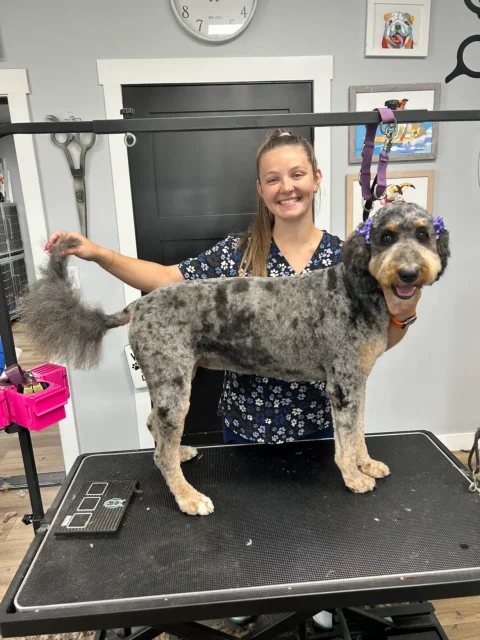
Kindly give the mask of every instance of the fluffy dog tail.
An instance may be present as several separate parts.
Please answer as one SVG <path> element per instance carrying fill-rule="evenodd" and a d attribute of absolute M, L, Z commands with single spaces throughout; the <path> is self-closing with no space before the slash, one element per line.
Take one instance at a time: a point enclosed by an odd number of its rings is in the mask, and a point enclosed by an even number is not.
<path fill-rule="evenodd" d="M 101 308 L 90 307 L 81 301 L 79 293 L 74 289 L 67 270 L 67 257 L 60 255 L 63 250 L 74 247 L 78 243 L 75 239 L 67 237 L 54 246 L 47 264 L 40 269 L 40 277 L 30 285 L 27 292 L 21 297 L 19 307 L 19 318 L 25 325 L 26 333 L 42 356 L 52 361 L 59 361 L 79 369 L 87 369 L 97 366 L 101 357 L 101 343 L 105 334 L 109 329 L 127 324 L 130 319 L 129 307 L 120 312 L 112 315 L 105 314 Z"/>

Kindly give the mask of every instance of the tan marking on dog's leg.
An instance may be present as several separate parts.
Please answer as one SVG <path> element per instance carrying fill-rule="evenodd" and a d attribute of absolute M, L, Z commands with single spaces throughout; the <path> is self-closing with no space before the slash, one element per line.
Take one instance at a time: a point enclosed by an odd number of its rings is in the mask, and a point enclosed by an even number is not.
<path fill-rule="evenodd" d="M 359 357 L 359 362 L 366 377 L 369 376 L 377 359 L 384 353 L 387 345 L 386 339 L 384 340 L 377 339 L 364 343 L 360 346 L 358 355 Z"/>
<path fill-rule="evenodd" d="M 190 446 L 180 445 L 180 461 L 183 462 L 189 461 L 198 455 L 198 452 L 196 448 Z M 153 423 L 154 417 L 153 411 L 151 411 L 147 419 L 147 427 L 152 434 Z M 155 446 L 157 443 L 155 441 Z"/>
<path fill-rule="evenodd" d="M 381 478 L 390 475 L 390 471 L 387 465 L 379 461 L 373 460 L 369 455 L 365 439 L 364 426 L 365 393 L 362 397 L 359 408 L 356 433 L 356 464 L 362 473 L 373 478 Z"/>
<path fill-rule="evenodd" d="M 346 486 L 356 493 L 364 493 L 373 490 L 375 486 L 375 480 L 371 477 L 364 474 L 357 468 L 356 445 L 356 438 L 357 408 L 351 409 L 339 409 L 334 407 L 334 403 L 332 401 L 332 415 L 334 423 L 335 451 L 335 461 L 341 472 Z"/>
<path fill-rule="evenodd" d="M 189 446 L 182 445 L 180 448 L 180 460 L 181 462 L 185 462 L 192 459 L 198 455 L 198 452 L 196 448 Z"/>
<path fill-rule="evenodd" d="M 159 437 L 159 435 L 158 431 L 154 431 L 154 414 L 153 409 L 152 409 L 146 420 L 146 425 L 148 429 L 154 440 L 155 446 L 157 446 L 157 444 L 158 440 L 155 438 Z"/>

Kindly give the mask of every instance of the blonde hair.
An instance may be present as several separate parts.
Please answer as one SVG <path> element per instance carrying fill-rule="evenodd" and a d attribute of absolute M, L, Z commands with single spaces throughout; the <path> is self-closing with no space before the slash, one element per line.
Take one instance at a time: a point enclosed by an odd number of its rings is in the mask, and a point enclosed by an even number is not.
<path fill-rule="evenodd" d="M 267 276 L 266 267 L 271 244 L 274 216 L 267 208 L 262 197 L 258 194 L 256 215 L 248 231 L 240 236 L 237 249 L 245 248 L 238 275 Z M 269 134 L 265 141 L 258 150 L 256 158 L 257 176 L 260 181 L 259 167 L 261 159 L 267 152 L 280 147 L 301 146 L 304 150 L 312 167 L 313 173 L 317 172 L 317 163 L 311 143 L 303 137 L 295 135 L 288 129 L 277 129 Z"/>

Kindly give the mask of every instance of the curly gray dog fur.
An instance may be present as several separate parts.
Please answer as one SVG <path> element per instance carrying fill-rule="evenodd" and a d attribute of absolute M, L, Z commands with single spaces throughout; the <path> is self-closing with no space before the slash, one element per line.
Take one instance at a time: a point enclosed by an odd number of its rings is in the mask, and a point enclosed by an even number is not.
<path fill-rule="evenodd" d="M 102 338 L 108 329 L 129 323 L 130 344 L 146 379 L 153 405 L 148 424 L 156 443 L 154 458 L 182 512 L 205 515 L 213 511 L 212 501 L 187 483 L 181 470 L 181 462 L 195 456 L 195 449 L 180 445 L 190 397 L 191 383 L 197 366 L 288 380 L 326 380 L 331 403 L 335 434 L 335 459 L 346 485 L 356 493 L 374 489 L 376 479 L 391 473 L 386 465 L 370 458 L 365 442 L 363 420 L 366 381 L 376 360 L 386 349 L 390 317 L 380 285 L 394 289 L 407 283 L 420 287 L 433 284 L 444 273 L 449 256 L 449 234 L 444 228 L 437 239 L 431 214 L 417 205 L 398 202 L 379 209 L 373 217 L 368 243 L 363 235 L 353 232 L 343 246 L 341 263 L 330 268 L 288 278 L 247 277 L 189 281 L 162 287 L 139 299 L 117 314 L 107 315 L 100 309 L 86 307 L 67 279 L 66 259 L 59 254 L 63 246 L 55 247 L 40 279 L 33 284 L 21 302 L 21 318 L 31 330 L 32 337 L 45 356 L 83 368 L 94 366 L 100 359 Z"/>

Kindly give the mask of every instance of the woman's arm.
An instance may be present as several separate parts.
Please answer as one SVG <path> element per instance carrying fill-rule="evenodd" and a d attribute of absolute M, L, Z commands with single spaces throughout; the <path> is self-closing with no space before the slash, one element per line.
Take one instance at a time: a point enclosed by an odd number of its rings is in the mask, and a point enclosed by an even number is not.
<path fill-rule="evenodd" d="M 144 292 L 148 292 L 165 285 L 183 281 L 184 277 L 176 265 L 166 266 L 151 262 L 128 257 L 94 243 L 77 232 L 55 232 L 50 237 L 45 249 L 49 250 L 62 238 L 66 236 L 73 237 L 78 241 L 78 245 L 65 251 L 65 255 L 73 255 L 85 260 L 96 262 L 102 268 L 125 283 Z"/>
<path fill-rule="evenodd" d="M 417 289 L 413 297 L 409 300 L 402 300 L 397 297 L 391 289 L 383 289 L 384 294 L 390 314 L 394 318 L 398 321 L 402 322 L 415 315 L 418 302 L 421 296 L 421 289 Z M 391 322 L 388 331 L 387 350 L 395 346 L 404 338 L 408 331 L 408 328 L 402 329 Z"/>

